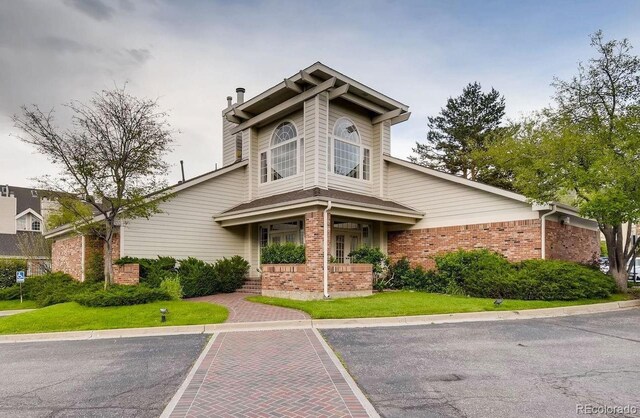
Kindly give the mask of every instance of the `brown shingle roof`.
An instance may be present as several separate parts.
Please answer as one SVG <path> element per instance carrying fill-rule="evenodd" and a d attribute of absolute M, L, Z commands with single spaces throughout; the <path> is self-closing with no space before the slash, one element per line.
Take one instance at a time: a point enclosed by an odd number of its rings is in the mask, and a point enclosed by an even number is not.
<path fill-rule="evenodd" d="M 257 199 L 249 202 L 238 205 L 222 213 L 223 215 L 235 212 L 238 212 L 270 206 L 278 205 L 301 200 L 307 200 L 315 198 L 319 198 L 319 200 L 337 200 L 349 202 L 357 205 L 376 206 L 393 210 L 397 210 L 409 212 L 418 212 L 413 209 L 395 202 L 374 197 L 355 193 L 332 189 L 312 188 L 313 189 L 298 190 Z"/>

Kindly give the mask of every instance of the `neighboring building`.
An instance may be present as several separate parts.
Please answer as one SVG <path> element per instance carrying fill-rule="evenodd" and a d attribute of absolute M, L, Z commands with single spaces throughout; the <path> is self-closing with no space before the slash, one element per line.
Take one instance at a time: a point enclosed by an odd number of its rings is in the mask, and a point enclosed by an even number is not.
<path fill-rule="evenodd" d="M 244 102 L 244 89 L 237 89 L 236 104 L 230 96 L 223 112 L 223 167 L 174 186 L 175 197 L 161 205 L 163 212 L 148 219 L 134 219 L 121 227 L 114 256 L 155 257 L 159 255 L 185 258 L 190 256 L 209 261 L 238 254 L 250 261 L 252 276 L 261 276 L 261 292 L 266 295 L 305 298 L 371 294 L 371 274 L 363 267 L 349 264 L 349 252 L 362 245 L 378 246 L 394 258 L 406 256 L 415 264 L 433 266 L 433 254 L 460 248 L 488 248 L 502 253 L 511 260 L 547 257 L 589 262 L 599 254 L 599 236 L 596 223 L 579 217 L 573 208 L 557 204 L 533 206 L 521 195 L 423 167 L 391 156 L 391 127 L 409 119 L 408 106 L 382 94 L 320 63 L 316 63 L 255 97 Z M 83 238 L 74 236 L 71 227 L 62 227 L 46 235 L 55 238 L 53 269 L 82 272 Z M 307 256 L 306 266 L 259 266 L 260 248 L 268 244 L 283 242 L 305 243 Z M 329 254 L 336 263 L 327 265 Z"/>
<path fill-rule="evenodd" d="M 40 274 L 49 268 L 50 256 L 44 249 L 42 243 L 43 239 L 44 222 L 42 214 L 42 206 L 47 206 L 41 196 L 41 192 L 35 189 L 4 185 L 0 185 L 0 258 L 15 258 L 28 259 L 28 275 Z M 28 251 L 23 250 L 28 247 Z"/>

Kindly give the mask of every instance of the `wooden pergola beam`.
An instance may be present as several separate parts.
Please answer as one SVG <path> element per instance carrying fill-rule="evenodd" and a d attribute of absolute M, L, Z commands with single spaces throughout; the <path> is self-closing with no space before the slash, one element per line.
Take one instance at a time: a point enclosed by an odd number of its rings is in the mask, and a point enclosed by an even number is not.
<path fill-rule="evenodd" d="M 348 84 L 344 84 L 344 85 L 334 89 L 333 90 L 329 92 L 329 100 L 332 100 L 343 95 L 347 93 L 350 87 L 350 85 Z"/>
<path fill-rule="evenodd" d="M 382 114 L 373 118 L 372 119 L 372 123 L 375 124 L 391 119 L 400 115 L 402 111 L 402 109 L 396 109 Z"/>
<path fill-rule="evenodd" d="M 302 93 L 302 88 L 296 84 L 296 83 L 291 80 L 287 78 L 285 78 L 284 81 L 286 88 L 293 91 L 297 93 Z"/>

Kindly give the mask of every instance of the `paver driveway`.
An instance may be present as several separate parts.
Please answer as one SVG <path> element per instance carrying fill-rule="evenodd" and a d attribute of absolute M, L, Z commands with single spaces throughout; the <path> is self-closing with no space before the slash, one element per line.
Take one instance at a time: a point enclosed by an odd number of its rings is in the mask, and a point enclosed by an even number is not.
<path fill-rule="evenodd" d="M 309 329 L 219 333 L 182 396 L 171 413 L 171 417 L 259 417 L 276 416 L 299 417 L 365 417 L 369 415 L 327 353 L 313 330 Z"/>
<path fill-rule="evenodd" d="M 305 313 L 297 310 L 262 304 L 246 301 L 245 298 L 252 295 L 245 293 L 230 293 L 228 294 L 219 294 L 189 299 L 190 301 L 201 302 L 209 302 L 225 306 L 229 311 L 229 316 L 226 322 L 230 323 L 275 321 L 284 320 L 294 320 L 307 319 L 310 317 Z"/>

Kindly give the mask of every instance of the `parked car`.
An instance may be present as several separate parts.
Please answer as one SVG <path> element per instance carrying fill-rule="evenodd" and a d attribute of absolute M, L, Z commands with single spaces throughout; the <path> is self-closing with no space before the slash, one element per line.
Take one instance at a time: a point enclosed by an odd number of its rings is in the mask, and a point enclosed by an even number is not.
<path fill-rule="evenodd" d="M 608 257 L 604 256 L 603 256 L 599 258 L 599 267 L 602 272 L 606 274 L 607 273 L 609 272 L 609 262 Z"/>
<path fill-rule="evenodd" d="M 633 265 L 634 259 L 630 260 L 628 268 L 629 274 L 629 281 L 632 281 L 636 283 L 640 283 L 640 257 L 636 257 L 638 258 L 635 258 L 635 270 Z"/>

